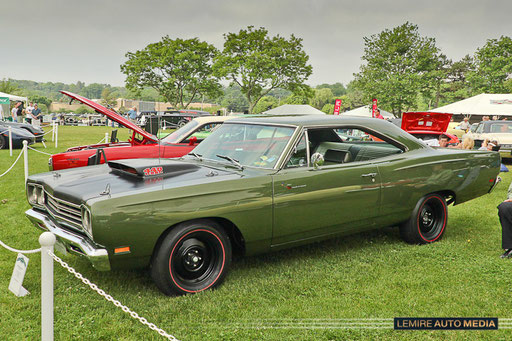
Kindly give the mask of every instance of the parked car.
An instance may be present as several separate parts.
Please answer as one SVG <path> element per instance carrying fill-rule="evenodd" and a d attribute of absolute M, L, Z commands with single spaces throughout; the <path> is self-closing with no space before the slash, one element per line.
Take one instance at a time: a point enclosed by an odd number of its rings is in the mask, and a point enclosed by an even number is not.
<path fill-rule="evenodd" d="M 19 148 L 23 148 L 23 141 L 26 140 L 29 145 L 36 143 L 36 137 L 30 132 L 26 129 L 24 129 L 14 126 L 12 126 L 12 122 L 8 122 L 0 121 L 0 149 L 5 149 L 9 148 L 9 134 L 8 129 L 11 125 L 12 133 L 12 139 L 13 149 Z"/>
<path fill-rule="evenodd" d="M 409 243 L 418 244 L 430 243 L 441 239 L 447 225 L 447 205 L 462 203 L 490 192 L 496 184 L 500 166 L 500 158 L 497 152 L 433 148 L 392 124 L 378 119 L 326 115 L 321 117 L 313 116 L 237 118 L 225 122 L 189 154 L 179 159 L 139 159 L 111 161 L 103 165 L 32 175 L 27 181 L 27 198 L 32 208 L 25 213 L 37 227 L 54 232 L 59 243 L 70 252 L 87 257 L 96 269 L 103 270 L 149 266 L 155 284 L 165 294 L 195 293 L 217 286 L 226 275 L 233 253 L 252 255 L 291 247 L 375 228 L 399 225 L 402 238 Z M 372 136 L 378 139 L 343 140 L 338 133 L 349 131 L 351 136 Z"/>
<path fill-rule="evenodd" d="M 443 134 L 449 137 L 448 146 L 454 146 L 461 142 L 457 136 L 447 131 L 452 115 L 448 113 L 417 112 L 407 112 L 402 113 L 401 128 L 421 140 L 425 141 L 434 140 L 438 140 L 440 135 Z"/>
<path fill-rule="evenodd" d="M 472 124 L 471 130 L 463 137 L 471 137 L 475 142 L 475 147 L 480 147 L 485 139 L 496 140 L 500 145 L 500 151 L 501 157 L 509 159 L 512 158 L 512 121 L 504 120 L 498 120 L 494 121 L 482 121 L 476 125 L 476 129 Z"/>
<path fill-rule="evenodd" d="M 169 110 L 165 111 L 141 111 L 139 122 L 143 122 L 144 129 L 152 134 L 157 135 L 162 126 L 166 128 L 180 128 L 193 119 L 198 117 L 213 116 L 209 112 L 197 110 Z"/>
<path fill-rule="evenodd" d="M 33 125 L 26 123 L 21 123 L 6 121 L 0 121 L 0 126 L 10 126 L 14 128 L 23 129 L 29 132 L 33 135 L 35 136 L 35 142 L 42 142 L 43 140 L 44 134 L 44 130 L 39 127 L 34 127 Z"/>
<path fill-rule="evenodd" d="M 127 142 L 117 142 L 117 134 L 113 132 L 111 141 L 107 143 L 74 147 L 70 148 L 65 152 L 52 155 L 49 160 L 49 170 L 57 170 L 98 164 L 107 161 L 131 158 L 155 158 L 162 157 L 169 158 L 182 156 L 191 151 L 203 139 L 193 134 L 208 130 L 228 119 L 226 116 L 207 116 L 196 119 L 190 122 L 185 126 L 160 140 L 155 136 L 149 133 L 127 119 L 121 116 L 99 104 L 81 96 L 64 91 L 61 92 L 91 107 L 103 115 L 125 127 L 132 130 L 132 136 Z"/>

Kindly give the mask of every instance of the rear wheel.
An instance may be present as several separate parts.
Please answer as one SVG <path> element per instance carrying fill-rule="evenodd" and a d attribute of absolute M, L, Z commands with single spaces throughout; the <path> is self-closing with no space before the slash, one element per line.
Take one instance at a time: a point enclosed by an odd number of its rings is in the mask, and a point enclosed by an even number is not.
<path fill-rule="evenodd" d="M 446 226 L 448 217 L 446 201 L 443 197 L 437 194 L 431 194 L 422 198 L 417 204 L 410 218 L 405 222 L 400 225 L 400 233 L 402 238 L 407 242 L 413 244 L 420 244 L 431 243 L 441 238 Z"/>
<path fill-rule="evenodd" d="M 151 275 L 158 288 L 166 295 L 178 295 L 198 292 L 215 287 L 221 283 L 225 276 L 231 260 L 231 246 L 228 238 L 220 225 L 208 220 L 202 220 L 197 222 L 180 224 L 171 230 L 165 237 L 155 252 L 151 266 Z"/>

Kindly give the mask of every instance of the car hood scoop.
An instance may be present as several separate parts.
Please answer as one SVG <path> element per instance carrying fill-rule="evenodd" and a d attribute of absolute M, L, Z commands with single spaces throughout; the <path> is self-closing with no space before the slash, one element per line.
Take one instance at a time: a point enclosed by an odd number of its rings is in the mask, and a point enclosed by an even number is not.
<path fill-rule="evenodd" d="M 198 171 L 200 167 L 194 164 L 186 163 L 173 160 L 143 159 L 130 159 L 126 160 L 112 161 L 108 162 L 109 167 L 115 172 L 120 174 L 134 176 L 142 178 L 155 177 L 169 177 L 181 175 Z"/>

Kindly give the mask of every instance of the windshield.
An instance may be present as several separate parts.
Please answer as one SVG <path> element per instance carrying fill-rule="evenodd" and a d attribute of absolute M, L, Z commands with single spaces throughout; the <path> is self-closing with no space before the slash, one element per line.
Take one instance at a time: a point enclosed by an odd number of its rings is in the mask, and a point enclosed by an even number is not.
<path fill-rule="evenodd" d="M 189 134 L 199 125 L 196 121 L 192 120 L 186 124 L 182 127 L 176 130 L 162 139 L 162 142 L 173 144 L 171 143 L 178 143 L 185 137 Z"/>
<path fill-rule="evenodd" d="M 193 150 L 194 153 L 206 159 L 229 162 L 228 158 L 232 159 L 243 166 L 266 168 L 273 168 L 289 141 L 295 129 L 291 127 L 247 124 L 240 123 L 230 124 L 225 123 L 213 132 L 206 140 Z"/>

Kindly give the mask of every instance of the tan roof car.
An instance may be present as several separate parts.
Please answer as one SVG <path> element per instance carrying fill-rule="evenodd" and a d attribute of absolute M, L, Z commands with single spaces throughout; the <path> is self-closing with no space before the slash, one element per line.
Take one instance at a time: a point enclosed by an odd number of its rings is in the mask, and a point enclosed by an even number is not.
<path fill-rule="evenodd" d="M 480 146 L 485 139 L 494 140 L 498 141 L 500 145 L 500 153 L 502 158 L 512 158 L 512 121 L 501 120 L 503 121 L 483 121 L 477 124 L 476 129 L 472 128 L 464 137 L 472 137 L 475 141 L 475 146 Z"/>

